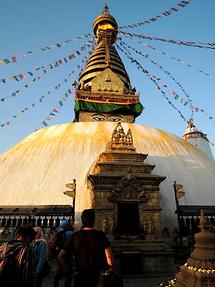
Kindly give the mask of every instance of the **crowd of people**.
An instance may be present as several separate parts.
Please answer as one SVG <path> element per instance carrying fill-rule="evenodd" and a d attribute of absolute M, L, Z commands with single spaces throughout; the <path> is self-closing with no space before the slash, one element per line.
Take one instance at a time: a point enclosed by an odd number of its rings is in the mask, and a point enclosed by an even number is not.
<path fill-rule="evenodd" d="M 50 256 L 56 260 L 57 266 L 53 279 L 52 287 L 59 287 L 60 280 L 63 280 L 64 287 L 69 287 L 73 286 L 78 287 L 101 287 L 105 286 L 104 277 L 113 280 L 115 275 L 109 276 L 111 274 L 115 274 L 114 268 L 113 257 L 111 250 L 110 243 L 104 232 L 94 229 L 95 217 L 95 211 L 92 209 L 85 209 L 82 213 L 81 217 L 82 221 L 82 226 L 80 230 L 75 232 L 73 231 L 70 223 L 65 219 L 60 222 L 60 229 L 48 244 L 44 238 L 42 226 L 33 228 L 29 225 L 18 228 L 16 239 L 10 242 L 4 243 L 0 246 L 0 286 L 4 286 L 13 287 L 17 286 L 28 287 L 42 287 L 45 278 L 50 271 L 51 267 L 48 260 Z M 109 284 L 112 287 L 122 287 L 122 281 L 118 278 Z"/>

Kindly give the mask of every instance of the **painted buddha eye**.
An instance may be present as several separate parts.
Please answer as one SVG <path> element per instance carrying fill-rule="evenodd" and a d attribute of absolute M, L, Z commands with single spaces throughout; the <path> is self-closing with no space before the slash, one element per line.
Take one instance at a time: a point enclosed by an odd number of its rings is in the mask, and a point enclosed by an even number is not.
<path fill-rule="evenodd" d="M 97 114 L 96 114 L 92 116 L 92 119 L 95 121 L 105 121 L 105 117 L 101 115 Z"/>
<path fill-rule="evenodd" d="M 109 118 L 108 121 L 113 122 L 121 122 L 123 120 L 120 118 Z"/>

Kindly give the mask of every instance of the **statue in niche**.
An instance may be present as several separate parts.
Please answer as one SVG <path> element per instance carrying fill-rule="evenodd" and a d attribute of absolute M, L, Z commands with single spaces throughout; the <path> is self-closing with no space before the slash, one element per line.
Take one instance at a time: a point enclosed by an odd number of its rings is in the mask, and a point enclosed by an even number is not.
<path fill-rule="evenodd" d="M 144 234 L 147 234 L 148 233 L 148 229 L 147 222 L 145 221 L 143 222 Z"/>
<path fill-rule="evenodd" d="M 148 226 L 148 234 L 153 234 L 154 232 L 154 230 L 155 228 L 152 220 L 150 220 Z"/>
<path fill-rule="evenodd" d="M 141 200 L 142 201 L 147 199 L 147 195 L 146 194 L 143 185 L 141 188 L 141 191 L 138 195 L 138 200 Z"/>
<path fill-rule="evenodd" d="M 107 218 L 104 218 L 103 221 L 103 232 L 106 234 L 110 233 L 109 232 L 109 223 Z"/>
<path fill-rule="evenodd" d="M 109 230 L 111 234 L 114 234 L 115 232 L 116 226 L 114 217 L 112 215 L 110 223 L 110 230 Z"/>

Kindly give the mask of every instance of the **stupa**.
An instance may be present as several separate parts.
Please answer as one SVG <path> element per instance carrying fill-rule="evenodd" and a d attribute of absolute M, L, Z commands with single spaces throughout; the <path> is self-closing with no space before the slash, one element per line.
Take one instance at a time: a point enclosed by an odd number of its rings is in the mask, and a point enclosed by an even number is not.
<path fill-rule="evenodd" d="M 212 226 L 208 224 L 208 221 L 205 215 L 204 209 L 203 211 L 202 209 L 200 219 L 200 225 L 201 231 L 195 235 L 195 246 L 193 251 L 190 257 L 184 265 L 180 267 L 180 271 L 176 275 L 175 279 L 171 280 L 170 282 L 166 284 L 164 283 L 159 286 L 162 287 L 172 286 L 179 287 L 210 287 L 215 286 L 215 231 Z"/>
<path fill-rule="evenodd" d="M 134 123 L 136 117 L 141 114 L 143 107 L 140 102 L 139 94 L 135 92 L 131 85 L 129 77 L 114 44 L 117 39 L 117 23 L 106 7 L 94 22 L 94 31 L 97 38 L 97 45 L 85 68 L 82 72 L 75 88 L 75 122 L 51 126 L 35 131 L 13 147 L 0 156 L 0 217 L 1 231 L 14 227 L 28 221 L 45 226 L 49 228 L 58 224 L 62 217 L 72 217 L 73 198 L 68 194 L 75 196 L 75 213 L 76 223 L 80 224 L 80 214 L 84 208 L 97 207 L 95 193 L 92 188 L 91 178 L 95 175 L 95 169 L 101 168 L 100 155 L 105 152 L 107 144 L 110 140 L 118 122 L 125 131 L 131 130 L 136 152 L 145 156 L 140 157 L 145 166 L 141 172 L 146 173 L 153 170 L 153 174 L 166 178 L 159 182 L 159 216 L 161 220 L 161 229 L 167 227 L 170 233 L 177 225 L 177 221 L 173 184 L 174 180 L 184 185 L 185 198 L 187 205 L 201 205 L 215 206 L 215 162 L 201 151 L 183 139 L 165 131 L 145 125 Z M 69 186 L 73 179 L 76 179 L 75 192 L 65 192 L 65 185 Z M 102 204 L 103 198 L 100 198 L 100 211 L 106 214 L 106 209 L 102 210 Z M 120 177 L 131 176 L 127 169 Z M 102 222 L 97 221 L 98 225 L 103 228 Z M 120 188 L 117 184 L 116 190 Z"/>
<path fill-rule="evenodd" d="M 214 159 L 210 146 L 210 143 L 208 139 L 206 134 L 202 132 L 197 129 L 195 124 L 193 118 L 191 117 L 188 123 L 188 125 L 185 132 L 182 134 L 183 139 L 187 141 L 200 150 L 210 157 L 212 159 Z"/>

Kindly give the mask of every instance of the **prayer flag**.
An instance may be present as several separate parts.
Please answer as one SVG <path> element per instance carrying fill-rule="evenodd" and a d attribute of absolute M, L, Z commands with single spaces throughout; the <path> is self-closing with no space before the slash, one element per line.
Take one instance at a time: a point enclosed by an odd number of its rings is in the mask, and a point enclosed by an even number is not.
<path fill-rule="evenodd" d="M 24 76 L 23 74 L 19 74 L 18 76 L 21 80 L 25 77 Z"/>
<path fill-rule="evenodd" d="M 44 121 L 41 123 L 45 126 L 48 126 L 48 124 Z"/>
<path fill-rule="evenodd" d="M 16 81 L 20 81 L 19 80 L 17 76 L 13 76 L 13 80 L 14 78 Z"/>
<path fill-rule="evenodd" d="M 3 60 L 5 64 L 9 64 L 11 62 L 7 59 L 8 58 L 4 59 Z"/>
<path fill-rule="evenodd" d="M 27 57 L 25 53 L 23 53 L 18 55 L 22 58 L 26 58 Z"/>
<path fill-rule="evenodd" d="M 14 64 L 16 61 L 16 57 L 14 55 L 11 59 L 11 60 Z"/>

